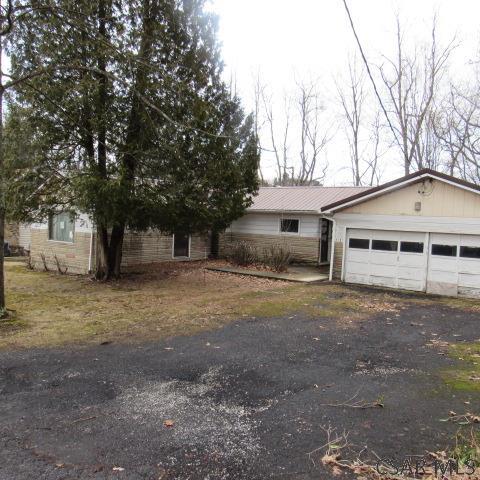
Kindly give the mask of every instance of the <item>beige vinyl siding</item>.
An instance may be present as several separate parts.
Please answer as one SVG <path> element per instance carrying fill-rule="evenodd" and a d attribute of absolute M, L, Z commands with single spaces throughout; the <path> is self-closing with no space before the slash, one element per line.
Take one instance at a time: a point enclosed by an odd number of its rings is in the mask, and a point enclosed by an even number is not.
<path fill-rule="evenodd" d="M 173 258 L 173 236 L 164 234 L 157 231 L 150 231 L 142 233 L 127 233 L 124 240 L 122 266 L 128 267 L 141 264 L 156 263 L 175 260 L 177 261 L 186 260 L 185 258 L 179 259 Z M 209 241 L 208 236 L 192 235 L 190 242 L 190 255 L 189 260 L 200 260 L 205 258 L 209 253 Z"/>
<path fill-rule="evenodd" d="M 4 241 L 9 243 L 10 247 L 15 247 L 19 245 L 19 224 L 17 223 L 7 223 L 9 222 L 5 223 L 4 234 Z"/>
<path fill-rule="evenodd" d="M 344 246 L 343 242 L 338 241 L 334 243 L 334 248 L 333 271 L 333 280 L 341 280 L 342 274 L 343 251 Z"/>
<path fill-rule="evenodd" d="M 49 269 L 53 271 L 57 270 L 55 254 L 63 268 L 68 267 L 68 273 L 79 274 L 89 274 L 89 264 L 91 233 L 74 231 L 74 242 L 61 242 L 49 240 L 47 227 L 31 228 L 31 251 L 32 263 L 36 269 L 43 269 L 42 253 L 44 255 Z M 135 233 L 129 232 L 125 235 L 123 248 L 122 267 L 127 268 L 142 264 L 149 264 L 170 261 L 183 261 L 187 259 L 174 259 L 172 255 L 173 251 L 173 236 L 163 234 L 157 231 L 151 231 L 142 233 Z M 209 241 L 208 236 L 192 235 L 190 242 L 190 256 L 187 260 L 202 260 L 209 252 Z M 92 253 L 92 266 L 95 266 L 95 244 Z M 93 239 L 95 243 L 95 235 Z"/>
<path fill-rule="evenodd" d="M 220 237 L 220 256 L 228 256 L 232 245 L 236 242 L 243 241 L 247 242 L 257 248 L 259 255 L 262 255 L 263 250 L 272 245 L 282 245 L 289 248 L 292 253 L 293 260 L 297 262 L 318 262 L 319 252 L 319 239 L 315 237 L 306 237 L 290 235 L 274 235 L 252 234 L 227 232 Z"/>
<path fill-rule="evenodd" d="M 233 242 L 245 241 L 257 248 L 259 255 L 262 255 L 263 250 L 272 245 L 282 245 L 289 248 L 292 253 L 294 262 L 307 262 L 318 263 L 319 253 L 320 216 L 312 214 L 266 213 L 249 213 L 234 222 L 220 239 L 219 252 L 221 256 L 228 256 Z M 280 219 L 299 219 L 299 233 L 281 233 L 280 228 Z"/>
<path fill-rule="evenodd" d="M 48 229 L 44 228 L 39 229 L 31 228 L 31 256 L 32 262 L 35 268 L 40 270 L 44 268 L 41 256 L 44 254 L 48 269 L 56 272 L 57 268 L 55 258 L 55 254 L 63 268 L 68 267 L 67 273 L 82 274 L 87 274 L 89 262 L 91 234 L 83 232 L 75 232 L 74 237 L 74 242 L 62 242 L 52 241 L 48 239 Z"/>
<path fill-rule="evenodd" d="M 342 210 L 341 213 L 346 214 L 396 215 L 407 215 L 420 217 L 424 216 L 431 217 L 458 217 L 465 218 L 480 217 L 480 195 L 438 180 L 432 180 L 432 184 L 426 183 L 425 194 L 418 193 L 424 188 L 422 182 L 416 183 Z M 421 211 L 415 211 L 415 202 L 421 202 Z"/>

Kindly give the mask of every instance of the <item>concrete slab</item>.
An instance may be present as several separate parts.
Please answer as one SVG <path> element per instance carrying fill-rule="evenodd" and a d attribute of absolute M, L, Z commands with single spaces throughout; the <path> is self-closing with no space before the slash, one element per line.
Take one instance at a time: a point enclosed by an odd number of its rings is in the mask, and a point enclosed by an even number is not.
<path fill-rule="evenodd" d="M 287 272 L 278 272 L 258 270 L 249 269 L 238 267 L 208 267 L 207 270 L 244 275 L 248 275 L 253 276 L 272 279 L 304 283 L 311 283 L 313 282 L 328 281 L 329 275 L 325 273 L 325 268 L 320 268 L 313 266 L 294 265 L 289 267 Z"/>

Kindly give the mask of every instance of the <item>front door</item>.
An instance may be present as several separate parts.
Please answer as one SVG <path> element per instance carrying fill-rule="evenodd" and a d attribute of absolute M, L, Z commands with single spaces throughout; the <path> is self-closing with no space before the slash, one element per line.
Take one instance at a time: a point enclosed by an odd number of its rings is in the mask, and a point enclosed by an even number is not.
<path fill-rule="evenodd" d="M 173 258 L 180 257 L 190 257 L 190 236 L 187 234 L 178 232 L 174 234 L 173 251 Z"/>
<path fill-rule="evenodd" d="M 329 244 L 331 240 L 332 227 L 331 229 L 332 222 L 325 219 L 321 219 L 321 228 L 320 251 L 320 263 L 329 263 Z"/>

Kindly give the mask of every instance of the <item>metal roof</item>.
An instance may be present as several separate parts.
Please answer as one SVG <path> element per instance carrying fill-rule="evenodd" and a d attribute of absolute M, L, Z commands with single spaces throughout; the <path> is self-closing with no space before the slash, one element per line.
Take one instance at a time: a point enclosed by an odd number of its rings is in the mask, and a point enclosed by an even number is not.
<path fill-rule="evenodd" d="M 254 202 L 252 206 L 249 207 L 248 211 L 253 212 L 269 212 L 284 211 L 318 213 L 322 207 L 347 198 L 351 196 L 370 189 L 372 187 L 334 187 L 312 186 L 293 186 L 291 187 L 260 187 L 257 195 L 253 198 Z"/>

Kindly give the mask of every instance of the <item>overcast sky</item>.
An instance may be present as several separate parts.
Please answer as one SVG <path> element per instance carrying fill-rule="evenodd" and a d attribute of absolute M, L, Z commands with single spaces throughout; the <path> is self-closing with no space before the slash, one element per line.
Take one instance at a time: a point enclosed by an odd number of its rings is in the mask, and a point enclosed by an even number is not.
<path fill-rule="evenodd" d="M 237 91 L 241 96 L 247 109 L 252 109 L 253 78 L 259 67 L 264 81 L 275 98 L 281 97 L 284 91 L 292 91 L 296 78 L 319 79 L 326 106 L 330 115 L 335 116 L 335 81 L 345 74 L 349 55 L 356 53 L 354 41 L 341 0 L 212 0 L 212 8 L 220 17 L 220 39 L 223 45 L 223 58 L 226 65 L 227 79 L 231 74 L 236 78 Z M 452 61 L 452 75 L 462 76 L 469 62 L 477 56 L 480 27 L 480 2 L 476 0 L 348 0 L 352 15 L 367 55 L 374 62 L 379 62 L 382 55 L 390 55 L 395 49 L 395 15 L 398 11 L 406 29 L 407 37 L 413 44 L 427 39 L 435 12 L 438 19 L 438 36 L 441 41 L 449 42 L 455 34 L 460 44 Z M 345 169 L 349 162 L 348 151 L 342 132 L 338 131 L 333 142 L 328 147 L 327 155 L 329 166 L 327 184 L 347 184 L 351 175 Z M 399 175 L 402 170 L 398 154 L 385 157 L 383 180 L 387 180 Z M 263 168 L 269 176 L 273 176 L 273 159 L 266 154 L 263 159 Z M 268 139 L 265 135 L 261 142 L 268 145 Z"/>

